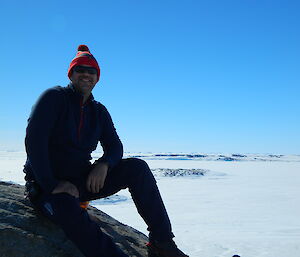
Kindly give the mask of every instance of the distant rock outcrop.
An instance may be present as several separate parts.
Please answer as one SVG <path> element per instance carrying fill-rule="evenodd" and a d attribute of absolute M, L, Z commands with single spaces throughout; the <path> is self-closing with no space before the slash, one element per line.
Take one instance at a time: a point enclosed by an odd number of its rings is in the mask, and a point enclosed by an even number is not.
<path fill-rule="evenodd" d="M 152 169 L 154 176 L 171 177 L 186 177 L 190 176 L 191 177 L 200 176 L 204 176 L 208 171 L 209 170 L 199 169 L 176 169 L 162 168 L 158 168 L 156 169 Z"/>
<path fill-rule="evenodd" d="M 37 214 L 31 206 L 29 201 L 23 198 L 24 186 L 6 183 L 0 181 L 0 257 L 84 257 L 77 248 L 67 239 L 62 230 L 45 218 Z M 111 236 L 118 246 L 126 253 L 130 256 L 134 256 L 138 257 L 147 256 L 145 245 L 147 241 L 147 237 L 140 232 L 128 226 L 121 223 L 104 213 L 92 207 L 88 207 L 88 211 L 90 215 L 99 225 L 104 232 Z"/>

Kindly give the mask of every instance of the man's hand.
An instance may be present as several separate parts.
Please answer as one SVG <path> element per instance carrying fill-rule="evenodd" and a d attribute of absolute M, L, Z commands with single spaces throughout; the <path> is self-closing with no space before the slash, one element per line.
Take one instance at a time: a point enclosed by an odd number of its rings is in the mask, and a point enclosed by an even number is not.
<path fill-rule="evenodd" d="M 70 182 L 68 181 L 60 181 L 58 185 L 56 186 L 52 192 L 52 194 L 65 193 L 67 193 L 76 198 L 79 198 L 79 192 L 76 186 Z"/>
<path fill-rule="evenodd" d="M 107 163 L 101 162 L 100 162 L 95 165 L 95 166 L 90 172 L 88 176 L 86 184 L 87 188 L 88 191 L 94 193 L 99 193 L 102 188 L 103 188 L 105 180 L 107 175 L 108 167 L 109 167 Z"/>

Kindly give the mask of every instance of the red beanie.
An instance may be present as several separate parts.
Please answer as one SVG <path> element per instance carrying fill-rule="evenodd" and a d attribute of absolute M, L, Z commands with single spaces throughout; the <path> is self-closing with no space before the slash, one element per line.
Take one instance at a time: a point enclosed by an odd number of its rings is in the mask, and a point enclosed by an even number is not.
<path fill-rule="evenodd" d="M 79 45 L 78 47 L 78 51 L 75 57 L 71 62 L 68 71 L 68 77 L 70 78 L 72 74 L 72 70 L 75 66 L 80 65 L 87 65 L 93 67 L 97 70 L 97 74 L 98 80 L 99 82 L 100 76 L 100 68 L 98 64 L 96 59 L 94 57 L 90 52 L 88 47 L 85 45 Z"/>

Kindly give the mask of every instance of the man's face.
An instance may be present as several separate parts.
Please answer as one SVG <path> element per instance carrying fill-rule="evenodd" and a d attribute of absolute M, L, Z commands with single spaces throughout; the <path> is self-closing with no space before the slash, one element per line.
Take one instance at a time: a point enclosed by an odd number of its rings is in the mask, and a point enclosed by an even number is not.
<path fill-rule="evenodd" d="M 91 93 L 94 87 L 97 82 L 97 70 L 94 68 L 90 66 L 84 65 L 80 65 L 82 66 L 75 66 L 73 69 L 72 75 L 71 75 L 70 79 L 72 82 L 77 92 L 78 92 L 84 96 L 88 97 Z"/>

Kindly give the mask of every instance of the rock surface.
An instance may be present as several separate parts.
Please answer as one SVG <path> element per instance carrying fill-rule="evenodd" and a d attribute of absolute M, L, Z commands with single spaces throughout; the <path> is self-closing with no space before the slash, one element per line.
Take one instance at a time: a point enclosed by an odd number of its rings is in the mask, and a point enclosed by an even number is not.
<path fill-rule="evenodd" d="M 62 230 L 45 218 L 39 215 L 32 207 L 29 201 L 24 198 L 24 186 L 6 183 L 0 181 L 0 257 L 83 257 L 74 244 L 67 239 Z M 92 207 L 88 207 L 88 211 L 92 219 L 97 222 L 103 231 L 112 237 L 114 241 L 124 252 L 133 257 L 138 257 L 147 256 L 145 245 L 147 241 L 147 237 L 140 232 L 128 226 L 121 223 L 104 213 Z"/>

